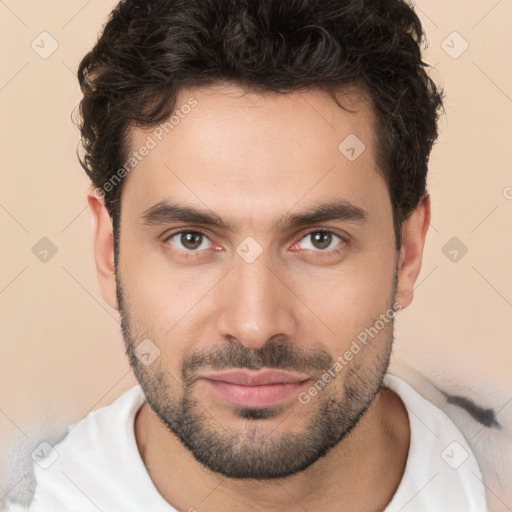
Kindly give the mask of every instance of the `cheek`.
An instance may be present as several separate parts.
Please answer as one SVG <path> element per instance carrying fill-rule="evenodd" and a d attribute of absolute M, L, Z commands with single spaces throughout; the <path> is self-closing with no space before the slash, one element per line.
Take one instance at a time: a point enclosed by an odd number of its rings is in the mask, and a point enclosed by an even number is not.
<path fill-rule="evenodd" d="M 389 309 L 392 298 L 394 267 L 394 253 L 390 250 L 388 255 L 376 253 L 354 254 L 335 268 L 319 268 L 311 269 L 306 273 L 298 273 L 292 281 L 294 291 L 304 302 L 335 334 L 337 340 L 348 338 L 356 333 L 361 331 Z"/>
<path fill-rule="evenodd" d="M 121 235 L 119 269 L 125 293 L 132 303 L 132 310 L 141 319 L 147 318 L 153 320 L 169 320 L 178 315 L 188 296 L 196 293 L 199 280 L 195 272 L 181 266 L 171 266 L 169 257 L 165 253 L 163 243 L 155 239 L 149 240 L 134 233 L 129 233 L 127 229 Z M 190 286 L 193 281 L 196 286 Z"/>
<path fill-rule="evenodd" d="M 162 254 L 152 255 L 149 250 L 145 255 L 140 249 L 131 252 L 125 251 L 120 261 L 120 271 L 127 310 L 134 331 L 140 339 L 151 338 L 159 347 L 163 354 L 172 355 L 173 359 L 180 360 L 182 350 L 186 352 L 188 341 L 201 340 L 201 331 L 205 329 L 204 316 L 205 308 L 209 303 L 209 296 L 226 269 L 198 266 L 171 265 L 170 260 L 164 257 L 164 251 L 154 248 L 154 252 Z"/>

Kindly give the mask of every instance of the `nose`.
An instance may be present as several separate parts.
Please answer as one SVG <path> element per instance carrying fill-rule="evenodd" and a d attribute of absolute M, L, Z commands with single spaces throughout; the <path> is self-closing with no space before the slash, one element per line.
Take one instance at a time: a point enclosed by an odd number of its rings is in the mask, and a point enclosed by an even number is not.
<path fill-rule="evenodd" d="M 293 313 L 294 295 L 285 284 L 286 278 L 273 268 L 264 251 L 253 263 L 248 263 L 238 256 L 234 257 L 234 267 L 217 291 L 222 296 L 218 296 L 220 311 L 218 318 L 218 327 L 219 335 L 226 339 L 240 343 L 249 349 L 258 349 L 269 339 L 275 337 L 286 339 L 293 337 L 296 331 L 296 320 Z"/>

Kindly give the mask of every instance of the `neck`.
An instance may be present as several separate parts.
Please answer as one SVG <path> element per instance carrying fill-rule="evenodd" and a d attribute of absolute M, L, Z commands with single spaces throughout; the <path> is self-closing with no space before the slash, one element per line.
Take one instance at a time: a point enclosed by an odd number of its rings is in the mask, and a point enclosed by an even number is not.
<path fill-rule="evenodd" d="M 193 456 L 167 428 L 145 402 L 136 415 L 135 424 L 135 435 L 140 454 L 159 493 L 177 510 L 207 509 L 211 512 L 228 512 L 246 509 L 286 512 L 310 510 L 323 511 L 365 510 L 383 510 L 391 500 L 402 478 L 407 458 L 410 434 L 407 412 L 400 398 L 390 390 L 383 388 L 356 426 L 348 435 L 326 454 L 305 470 L 283 479 L 256 480 L 231 479 L 211 471 L 198 462 Z"/>

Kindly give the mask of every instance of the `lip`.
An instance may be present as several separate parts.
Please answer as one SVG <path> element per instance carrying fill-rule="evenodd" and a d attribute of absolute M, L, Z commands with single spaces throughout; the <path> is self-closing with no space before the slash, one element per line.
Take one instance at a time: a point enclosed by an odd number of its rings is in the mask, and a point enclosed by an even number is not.
<path fill-rule="evenodd" d="M 279 404 L 298 392 L 311 377 L 304 374 L 295 374 L 283 371 L 273 370 L 260 370 L 252 372 L 237 370 L 232 371 L 220 372 L 205 374 L 200 376 L 210 390 L 218 396 L 234 405 L 257 408 L 266 407 Z"/>
<path fill-rule="evenodd" d="M 280 370 L 260 370 L 254 371 L 234 370 L 208 373 L 201 375 L 202 378 L 234 384 L 249 386 L 253 386 L 274 384 L 293 383 L 301 382 L 309 379 L 310 376 L 303 374 L 296 374 Z"/>

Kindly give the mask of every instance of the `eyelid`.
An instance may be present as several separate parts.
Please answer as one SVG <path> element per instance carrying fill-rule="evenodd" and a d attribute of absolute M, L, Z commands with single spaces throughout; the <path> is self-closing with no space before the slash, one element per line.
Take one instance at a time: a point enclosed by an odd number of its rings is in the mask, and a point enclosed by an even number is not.
<path fill-rule="evenodd" d="M 168 245 L 172 246 L 171 251 L 177 253 L 183 254 L 186 256 L 194 256 L 200 254 L 207 249 L 203 249 L 199 251 L 189 251 L 180 249 L 175 247 L 168 243 L 170 239 L 174 237 L 183 233 L 189 233 L 200 234 L 207 239 L 213 244 L 213 243 L 209 236 L 200 229 L 194 228 L 193 229 L 189 228 L 183 228 L 179 230 L 165 235 L 163 242 Z"/>
<path fill-rule="evenodd" d="M 343 232 L 339 232 L 336 228 L 328 227 L 314 227 L 312 228 L 307 228 L 300 236 L 299 240 L 301 240 L 305 237 L 311 234 L 319 232 L 329 233 L 337 236 L 347 241 L 350 237 L 347 233 Z"/>
<path fill-rule="evenodd" d="M 186 233 L 198 233 L 210 239 L 210 237 L 204 232 L 201 229 L 197 228 L 180 228 L 179 230 L 175 231 L 171 231 L 170 233 L 166 232 L 163 236 L 163 241 L 165 242 L 169 240 L 171 238 L 179 234 Z"/>
<path fill-rule="evenodd" d="M 166 236 L 166 240 L 167 239 L 171 238 L 179 234 L 185 233 L 189 233 L 200 234 L 207 238 L 211 241 L 210 236 L 205 232 L 200 229 L 193 228 L 195 229 L 181 229 L 177 231 L 170 234 L 170 235 Z"/>
<path fill-rule="evenodd" d="M 333 248 L 326 250 L 322 250 L 304 249 L 309 250 L 319 254 L 332 254 L 339 250 L 340 250 L 340 245 L 343 246 L 349 243 L 350 237 L 346 234 L 341 234 L 331 228 L 309 228 L 307 231 L 300 235 L 296 242 L 293 243 L 292 246 L 296 245 L 303 241 L 307 237 L 318 232 L 331 234 L 339 238 L 341 242 Z"/>

